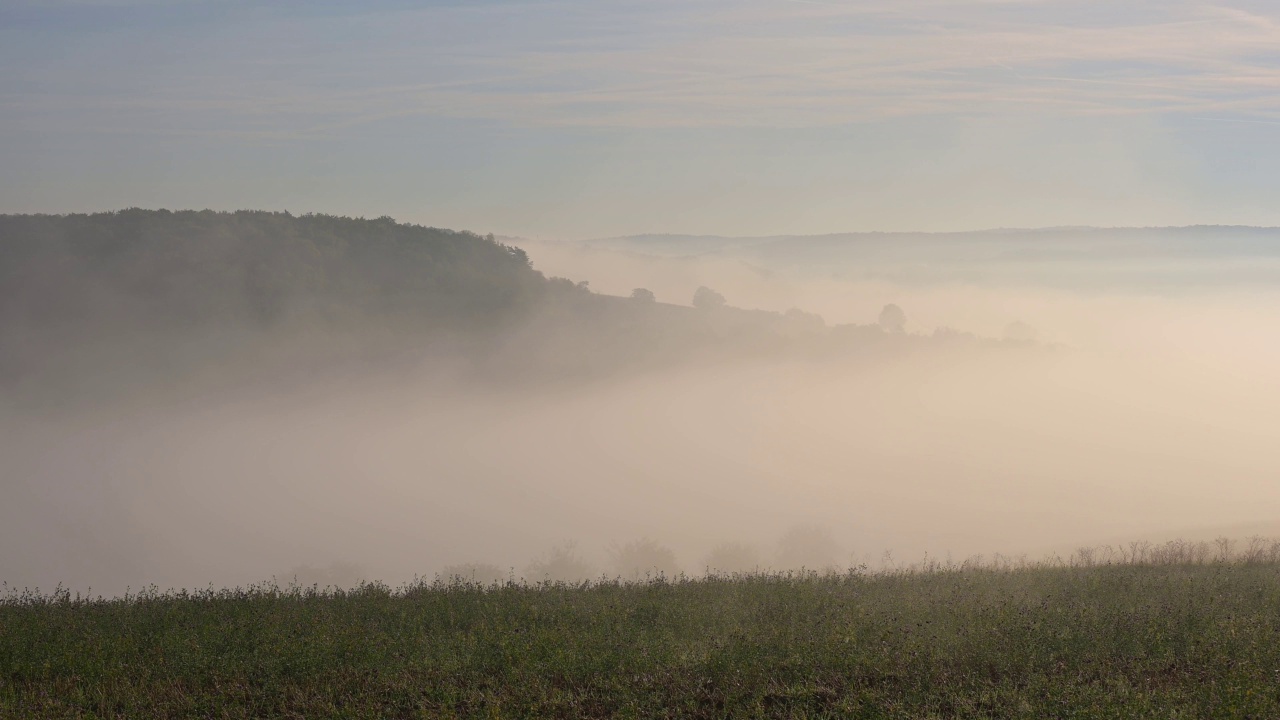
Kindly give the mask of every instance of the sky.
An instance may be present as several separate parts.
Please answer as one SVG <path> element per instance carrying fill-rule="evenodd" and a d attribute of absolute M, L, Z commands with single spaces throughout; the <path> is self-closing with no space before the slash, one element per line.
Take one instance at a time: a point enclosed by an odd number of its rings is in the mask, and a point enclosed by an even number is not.
<path fill-rule="evenodd" d="M 287 210 L 373 217 L 543 239 L 658 233 L 753 235 L 1007 227 L 1280 223 L 1280 6 L 1269 0 L 494 0 L 419 2 L 403 0 L 287 0 L 262 5 L 236 0 L 0 0 L 0 212 L 77 212 L 142 207 Z"/>

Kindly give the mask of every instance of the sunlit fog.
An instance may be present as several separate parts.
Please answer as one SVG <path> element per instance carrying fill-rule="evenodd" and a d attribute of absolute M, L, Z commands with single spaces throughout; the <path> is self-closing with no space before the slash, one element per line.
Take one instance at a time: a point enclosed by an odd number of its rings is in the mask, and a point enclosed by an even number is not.
<path fill-rule="evenodd" d="M 1247 0 L 0 0 L 0 717 L 849 718 L 1280 717 L 1280 2 Z"/>
<path fill-rule="evenodd" d="M 471 573 L 530 579 L 893 565 L 934 558 L 1067 556 L 1078 547 L 1150 539 L 1242 537 L 1276 530 L 1280 378 L 1275 259 L 1265 252 L 1196 259 L 1160 247 L 1161 231 L 1147 231 L 1151 245 L 1137 257 L 1058 258 L 1051 246 L 1034 263 L 990 249 L 1053 239 L 956 236 L 882 238 L 895 252 L 848 260 L 811 238 L 703 243 L 697 253 L 671 253 L 653 238 L 523 244 L 535 272 L 555 277 L 578 304 L 534 311 L 476 337 L 406 328 L 402 316 L 345 325 L 287 298 L 267 325 L 255 314 L 198 332 L 178 323 L 137 328 L 129 305 L 105 281 L 93 297 L 102 326 L 70 336 L 15 320 L 7 325 L 10 365 L 1 437 L 7 490 L 0 511 L 0 566 L 9 585 L 67 586 L 111 593 L 130 587 L 228 586 L 265 580 L 345 583 Z M 697 320 L 712 342 L 673 331 L 664 320 L 620 333 L 601 330 L 600 321 L 633 323 L 637 312 Z M 931 260 L 937 244 L 968 261 L 941 268 Z M 692 308 L 696 290 L 706 287 L 725 304 Z M 814 250 L 802 259 L 769 244 Z M 651 290 L 654 300 L 629 297 L 635 287 Z"/>
<path fill-rule="evenodd" d="M 1280 535 L 1280 213 L 1279 14 L 1261 0 L 1130 2 L 942 0 L 532 0 L 255 3 L 242 0 L 0 0 L 0 581 L 13 588 L 231 587 L 269 581 L 317 586 L 443 578 L 562 580 L 895 567 L 935 559 L 1064 557 L 1088 545 Z"/>

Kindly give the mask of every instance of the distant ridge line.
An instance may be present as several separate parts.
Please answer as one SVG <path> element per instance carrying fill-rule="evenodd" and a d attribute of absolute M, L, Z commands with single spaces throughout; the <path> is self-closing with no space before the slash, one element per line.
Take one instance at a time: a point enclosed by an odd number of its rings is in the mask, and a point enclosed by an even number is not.
<path fill-rule="evenodd" d="M 577 241 L 585 243 L 653 239 L 730 240 L 745 241 L 769 241 L 787 239 L 815 239 L 860 236 L 962 236 L 1024 233 L 1095 232 L 1138 232 L 1207 230 L 1246 231 L 1280 231 L 1280 226 L 1231 225 L 1223 224 L 1194 224 L 1190 225 L 1149 226 L 1086 226 L 1004 227 L 975 230 L 935 231 L 911 230 L 889 231 L 878 230 L 804 234 L 742 235 L 693 234 L 679 233 L 642 233 L 627 235 L 606 236 Z"/>

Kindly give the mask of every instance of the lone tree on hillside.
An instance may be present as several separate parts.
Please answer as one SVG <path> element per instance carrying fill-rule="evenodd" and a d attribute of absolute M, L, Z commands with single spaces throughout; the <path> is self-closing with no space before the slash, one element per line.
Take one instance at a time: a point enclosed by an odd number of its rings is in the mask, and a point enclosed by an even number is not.
<path fill-rule="evenodd" d="M 693 307 L 704 310 L 708 310 L 720 308 L 726 305 L 726 300 L 724 296 L 717 292 L 705 286 L 701 286 L 695 291 L 692 302 Z"/>
<path fill-rule="evenodd" d="M 634 300 L 646 303 L 651 303 L 656 301 L 656 298 L 653 292 L 644 288 L 637 288 L 632 291 L 630 297 Z"/>
<path fill-rule="evenodd" d="M 905 313 L 898 305 L 892 303 L 885 306 L 880 313 L 878 320 L 878 325 L 885 331 L 891 333 L 904 333 L 907 320 Z"/>

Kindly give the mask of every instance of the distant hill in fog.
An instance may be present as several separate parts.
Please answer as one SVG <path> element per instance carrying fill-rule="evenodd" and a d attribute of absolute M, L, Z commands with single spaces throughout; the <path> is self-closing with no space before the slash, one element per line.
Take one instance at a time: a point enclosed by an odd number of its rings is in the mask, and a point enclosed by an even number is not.
<path fill-rule="evenodd" d="M 567 281 L 550 280 L 532 269 L 524 251 L 472 233 L 400 224 L 388 218 L 370 219 L 249 211 L 228 212 L 131 210 L 83 215 L 0 215 L 0 386 L 28 383 L 62 385 L 68 376 L 101 387 L 155 384 L 165 377 L 186 377 L 194 367 L 212 374 L 244 373 L 274 366 L 279 373 L 304 372 L 315 366 L 388 357 L 431 339 L 439 353 L 444 339 L 485 337 L 519 323 L 533 308 L 583 291 Z"/>
<path fill-rule="evenodd" d="M 1095 259 L 1141 256 L 1182 256 L 1265 255 L 1280 258 L 1280 227 L 1202 225 L 1179 227 L 1122 228 L 1066 227 L 1029 229 L 997 229 L 957 232 L 863 232 L 814 235 L 784 235 L 745 237 L 671 234 L 650 234 L 583 240 L 584 245 L 667 256 L 688 256 L 721 253 L 739 253 L 799 261 L 820 256 L 842 255 L 847 257 L 896 255 L 927 250 L 939 257 L 1002 259 L 1088 256 Z"/>
<path fill-rule="evenodd" d="M 525 252 L 476 234 L 399 224 L 388 218 L 372 220 L 268 212 L 156 211 L 134 210 L 86 215 L 0 215 L 0 299 L 8 324 L 40 323 L 43 327 L 94 320 L 133 321 L 152 325 L 248 322 L 265 326 L 303 313 L 337 321 L 354 313 L 412 313 L 418 320 L 444 324 L 489 321 L 548 288 L 546 279 L 531 269 Z"/>
<path fill-rule="evenodd" d="M 875 232 L 803 236 L 730 237 L 687 235 L 641 235 L 590 240 L 576 244 L 586 252 L 614 252 L 671 259 L 722 259 L 742 261 L 761 268 L 811 274 L 835 275 L 849 279 L 879 277 L 908 282 L 921 281 L 1013 282 L 1060 286 L 1180 287 L 1211 284 L 1273 284 L 1280 281 L 1280 228 L 1239 226 L 1190 226 L 1186 227 L 1123 228 L 1068 227 L 1036 229 L 1000 229 L 953 233 Z"/>
<path fill-rule="evenodd" d="M 586 283 L 546 277 L 534 269 L 525 251 L 489 236 L 396 223 L 392 218 L 368 219 L 251 211 L 230 212 L 129 210 L 85 215 L 0 215 L 0 387 L 38 381 L 60 386 L 66 376 L 102 387 L 120 387 L 125 376 L 144 387 L 166 377 L 188 377 L 193 367 L 219 376 L 275 370 L 292 376 L 337 362 L 365 364 L 397 357 L 409 363 L 444 358 L 471 371 L 505 378 L 530 374 L 579 378 L 634 365 L 683 362 L 695 356 L 740 357 L 796 352 L 830 351 L 876 343 L 884 335 L 876 326 L 827 328 L 819 317 L 798 311 L 783 313 L 747 310 L 724 305 L 709 309 L 592 293 Z"/>

